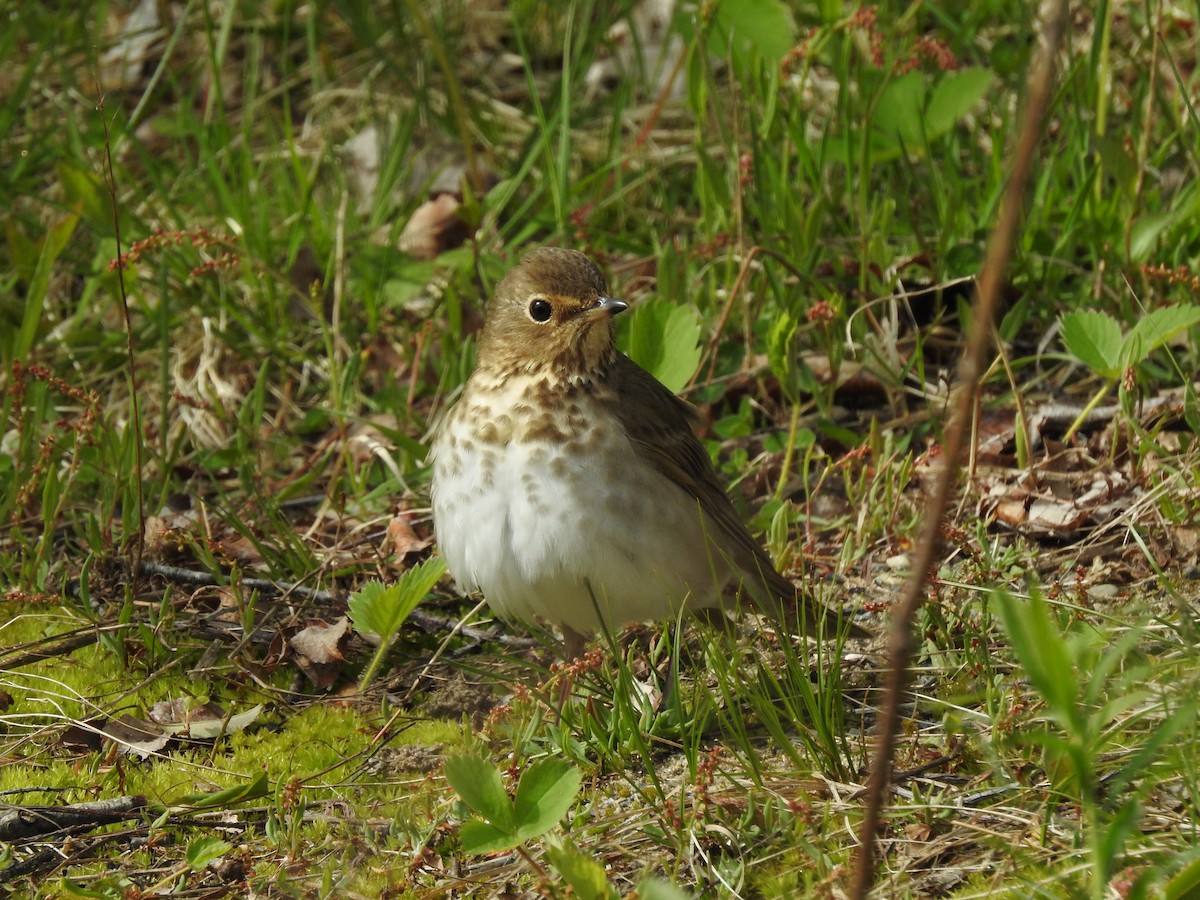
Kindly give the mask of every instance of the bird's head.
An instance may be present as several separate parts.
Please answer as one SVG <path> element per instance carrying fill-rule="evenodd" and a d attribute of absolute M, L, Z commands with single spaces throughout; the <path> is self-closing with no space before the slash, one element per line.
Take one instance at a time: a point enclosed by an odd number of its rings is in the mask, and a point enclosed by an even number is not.
<path fill-rule="evenodd" d="M 540 248 L 529 253 L 500 280 L 488 310 L 479 346 L 478 367 L 499 373 L 520 372 L 551 375 L 556 380 L 583 380 L 603 369 L 615 356 L 612 316 L 628 308 L 626 303 L 608 296 L 606 282 L 597 266 L 581 252 L 557 248 Z"/>

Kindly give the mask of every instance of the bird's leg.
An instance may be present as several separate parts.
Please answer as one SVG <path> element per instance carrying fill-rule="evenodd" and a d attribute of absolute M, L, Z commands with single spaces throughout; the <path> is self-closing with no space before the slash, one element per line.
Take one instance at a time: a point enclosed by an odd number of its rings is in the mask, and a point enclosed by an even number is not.
<path fill-rule="evenodd" d="M 714 607 L 704 607 L 694 611 L 695 617 L 715 631 L 728 635 L 736 634 L 737 629 L 732 621 L 722 608 Z"/>
<path fill-rule="evenodd" d="M 564 640 L 564 657 L 566 661 L 571 661 L 583 658 L 585 647 L 587 640 L 586 636 L 576 631 L 569 626 L 563 624 L 561 628 Z"/>
<path fill-rule="evenodd" d="M 678 646 L 676 640 L 679 624 L 673 621 L 668 627 L 668 642 L 669 664 L 665 680 L 661 694 L 655 709 L 655 714 L 661 714 L 667 711 L 674 700 L 674 694 L 677 687 L 679 660 Z"/>

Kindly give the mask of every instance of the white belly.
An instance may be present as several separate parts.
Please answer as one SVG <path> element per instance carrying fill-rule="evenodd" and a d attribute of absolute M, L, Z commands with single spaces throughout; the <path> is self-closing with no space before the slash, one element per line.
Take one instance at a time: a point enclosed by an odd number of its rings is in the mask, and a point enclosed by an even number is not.
<path fill-rule="evenodd" d="M 546 441 L 512 442 L 466 453 L 461 423 L 451 419 L 437 445 L 433 462 L 433 510 L 440 552 L 463 589 L 480 591 L 497 615 L 529 621 L 539 617 L 584 633 L 629 622 L 673 617 L 683 605 L 692 609 L 718 605 L 730 570 L 706 542 L 696 501 L 638 457 L 623 434 L 582 436 L 587 452 Z"/>

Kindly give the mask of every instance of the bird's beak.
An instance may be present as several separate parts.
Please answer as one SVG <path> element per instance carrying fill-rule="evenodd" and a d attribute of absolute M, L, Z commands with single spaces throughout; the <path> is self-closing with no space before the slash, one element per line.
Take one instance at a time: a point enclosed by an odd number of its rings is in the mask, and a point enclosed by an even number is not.
<path fill-rule="evenodd" d="M 628 307 L 628 303 L 618 299 L 606 296 L 600 296 L 596 305 L 592 309 L 596 312 L 603 312 L 613 316 L 625 311 Z"/>

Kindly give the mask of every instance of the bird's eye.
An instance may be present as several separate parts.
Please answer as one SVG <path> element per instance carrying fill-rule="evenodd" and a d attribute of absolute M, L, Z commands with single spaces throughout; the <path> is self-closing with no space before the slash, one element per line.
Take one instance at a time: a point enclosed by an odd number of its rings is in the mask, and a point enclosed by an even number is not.
<path fill-rule="evenodd" d="M 540 323 L 544 323 L 550 320 L 553 312 L 551 304 L 545 299 L 538 298 L 531 302 L 528 310 L 530 318 L 535 322 Z"/>

